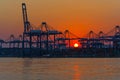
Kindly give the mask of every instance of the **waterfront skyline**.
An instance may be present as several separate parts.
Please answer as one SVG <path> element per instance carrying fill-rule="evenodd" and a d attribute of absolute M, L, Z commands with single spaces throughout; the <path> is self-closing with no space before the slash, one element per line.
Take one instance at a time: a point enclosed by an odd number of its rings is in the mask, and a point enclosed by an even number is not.
<path fill-rule="evenodd" d="M 119 18 L 120 20 L 119 12 L 120 14 L 119 0 L 96 0 L 88 1 L 90 0 L 58 0 L 60 1 L 52 0 L 35 0 L 37 1 L 29 0 L 20 0 L 22 1 L 16 0 L 1 0 L 0 3 L 1 7 L 0 8 L 1 15 L 0 13 L 0 25 L 1 23 L 0 32 L 0 38 L 8 39 L 6 38 L 8 38 L 10 34 L 15 34 L 15 36 L 22 34 L 23 30 L 23 24 L 21 4 L 24 2 L 26 3 L 28 12 L 29 21 L 36 26 L 39 26 L 43 20 L 44 21 L 45 21 L 50 25 L 56 29 L 62 31 L 68 29 L 75 34 L 81 37 L 88 33 L 91 30 L 95 31 L 97 33 L 102 30 L 105 33 L 112 29 L 113 27 L 120 24 Z"/>

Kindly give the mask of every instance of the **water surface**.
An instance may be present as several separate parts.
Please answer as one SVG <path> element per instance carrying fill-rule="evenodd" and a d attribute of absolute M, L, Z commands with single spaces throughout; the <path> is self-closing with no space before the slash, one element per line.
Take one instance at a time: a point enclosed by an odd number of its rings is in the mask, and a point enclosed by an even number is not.
<path fill-rule="evenodd" d="M 118 58 L 0 58 L 0 80 L 120 80 L 120 59 Z"/>

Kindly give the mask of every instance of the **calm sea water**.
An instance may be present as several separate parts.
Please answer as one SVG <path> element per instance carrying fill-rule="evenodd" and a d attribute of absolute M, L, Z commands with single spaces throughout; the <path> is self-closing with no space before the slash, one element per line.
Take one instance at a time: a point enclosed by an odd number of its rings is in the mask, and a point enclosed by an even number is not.
<path fill-rule="evenodd" d="M 0 80 L 120 80 L 120 59 L 118 58 L 111 58 L 113 59 L 107 58 L 36 58 L 23 58 L 0 58 Z"/>

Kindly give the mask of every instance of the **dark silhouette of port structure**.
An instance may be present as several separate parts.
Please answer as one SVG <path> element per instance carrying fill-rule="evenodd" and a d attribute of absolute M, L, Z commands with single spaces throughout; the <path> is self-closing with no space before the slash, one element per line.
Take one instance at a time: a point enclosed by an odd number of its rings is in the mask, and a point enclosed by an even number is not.
<path fill-rule="evenodd" d="M 56 57 L 55 58 L 65 57 L 66 58 L 73 57 L 77 58 L 78 57 L 85 58 L 83 57 L 94 58 L 105 57 L 107 58 L 120 57 L 120 26 L 115 26 L 112 30 L 107 33 L 105 33 L 101 31 L 97 34 L 92 31 L 91 31 L 83 37 L 76 36 L 75 34 L 68 30 L 66 30 L 63 32 L 57 30 L 52 27 L 45 22 L 42 22 L 40 26 L 36 28 L 32 26 L 28 19 L 27 12 L 26 4 L 24 3 L 22 3 L 22 11 L 23 17 L 24 29 L 23 34 L 16 37 L 12 34 L 7 40 L 0 39 L 0 56 L 3 57 L 39 57 L 43 58 L 45 57 L 52 58 Z M 77 48 L 72 47 L 70 42 L 75 40 L 77 40 L 80 44 L 81 45 Z"/>

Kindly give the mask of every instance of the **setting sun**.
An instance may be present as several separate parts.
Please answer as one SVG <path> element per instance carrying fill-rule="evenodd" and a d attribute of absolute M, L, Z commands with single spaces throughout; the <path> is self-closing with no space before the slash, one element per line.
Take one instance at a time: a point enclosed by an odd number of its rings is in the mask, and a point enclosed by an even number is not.
<path fill-rule="evenodd" d="M 75 48 L 79 47 L 78 43 L 75 43 L 74 46 Z"/>

